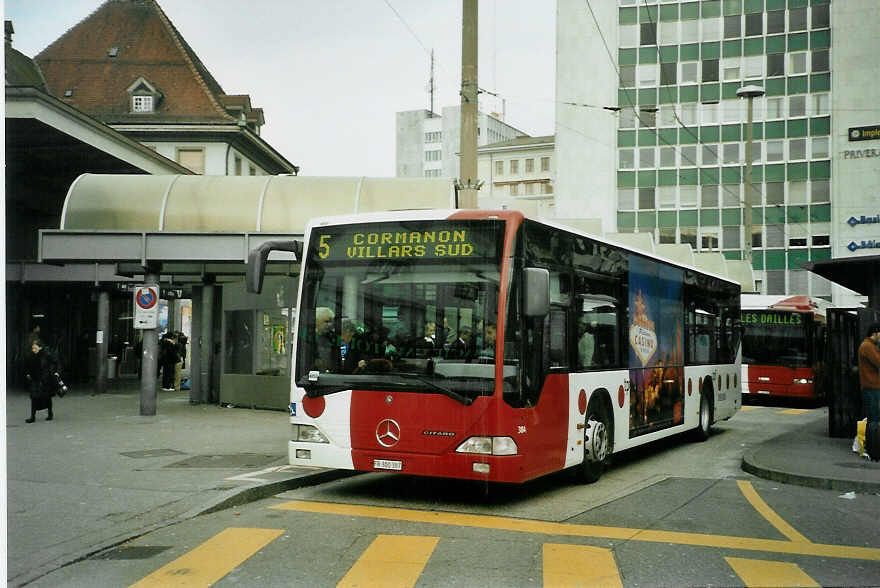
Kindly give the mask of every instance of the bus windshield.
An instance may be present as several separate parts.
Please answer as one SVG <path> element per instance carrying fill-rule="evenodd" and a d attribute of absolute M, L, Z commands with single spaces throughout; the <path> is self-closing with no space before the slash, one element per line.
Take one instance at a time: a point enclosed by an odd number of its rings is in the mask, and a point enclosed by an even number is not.
<path fill-rule="evenodd" d="M 742 361 L 747 364 L 754 365 L 779 365 L 793 367 L 805 367 L 810 366 L 809 348 L 806 324 L 781 324 L 777 323 L 755 324 L 745 323 L 744 328 L 742 349 L 743 353 Z"/>
<path fill-rule="evenodd" d="M 356 388 L 441 393 L 468 405 L 476 396 L 493 394 L 495 386 L 495 340 L 500 284 L 500 257 L 503 223 L 495 221 L 462 221 L 437 225 L 427 222 L 391 223 L 320 228 L 312 232 L 304 282 L 297 348 L 296 383 L 315 396 Z"/>

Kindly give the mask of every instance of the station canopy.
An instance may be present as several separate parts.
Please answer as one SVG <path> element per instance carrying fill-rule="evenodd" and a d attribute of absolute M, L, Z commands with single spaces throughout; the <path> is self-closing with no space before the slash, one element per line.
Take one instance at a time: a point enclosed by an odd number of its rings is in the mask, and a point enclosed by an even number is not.
<path fill-rule="evenodd" d="M 804 268 L 831 281 L 863 295 L 880 299 L 880 255 L 866 255 L 847 258 L 837 258 L 826 260 L 810 262 L 803 264 Z"/>
<path fill-rule="evenodd" d="M 402 178 L 261 176 L 116 175 L 83 174 L 72 183 L 64 203 L 59 229 L 40 230 L 39 256 L 40 262 L 53 264 L 104 263 L 116 264 L 120 275 L 143 275 L 145 267 L 161 264 L 161 275 L 173 275 L 175 282 L 200 281 L 204 275 L 240 277 L 244 273 L 248 252 L 265 241 L 301 238 L 309 219 L 320 216 L 406 209 L 450 209 L 455 207 L 455 190 L 452 180 L 432 178 Z M 291 263 L 290 253 L 277 252 L 269 259 L 284 262 Z M 278 273 L 292 275 L 282 267 L 276 267 Z"/>

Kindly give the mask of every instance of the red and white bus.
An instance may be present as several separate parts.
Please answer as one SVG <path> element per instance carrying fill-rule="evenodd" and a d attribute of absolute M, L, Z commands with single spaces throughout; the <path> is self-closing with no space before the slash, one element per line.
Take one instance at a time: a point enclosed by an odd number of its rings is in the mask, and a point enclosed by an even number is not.
<path fill-rule="evenodd" d="M 825 300 L 804 296 L 775 296 L 744 294 L 741 299 L 743 336 L 742 347 L 742 392 L 753 397 L 759 395 L 816 402 L 825 399 L 822 387 L 826 331 L 826 311 L 829 305 Z"/>
<path fill-rule="evenodd" d="M 739 284 L 550 223 L 528 219 L 515 211 L 449 210 L 394 212 L 313 220 L 307 228 L 303 243 L 270 243 L 250 253 L 248 287 L 258 289 L 268 251 L 281 248 L 296 252 L 302 261 L 290 405 L 291 438 L 289 452 L 290 464 L 519 483 L 570 467 L 585 481 L 596 481 L 613 453 L 690 430 L 705 440 L 714 422 L 732 417 L 741 406 L 739 383 Z"/>

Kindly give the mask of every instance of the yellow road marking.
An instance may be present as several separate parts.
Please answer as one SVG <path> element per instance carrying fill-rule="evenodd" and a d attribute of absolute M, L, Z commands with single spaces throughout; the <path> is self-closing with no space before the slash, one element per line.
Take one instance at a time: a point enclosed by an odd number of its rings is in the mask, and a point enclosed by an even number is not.
<path fill-rule="evenodd" d="M 785 536 L 794 542 L 799 542 L 810 543 L 810 541 L 796 530 L 771 509 L 759 496 L 750 482 L 738 479 L 737 483 L 742 493 L 752 506 L 770 523 Z"/>
<path fill-rule="evenodd" d="M 708 534 L 691 533 L 560 523 L 479 515 L 448 513 L 384 507 L 364 506 L 303 501 L 290 501 L 269 508 L 280 510 L 358 517 L 374 518 L 419 523 L 450 525 L 549 535 L 588 537 L 734 549 L 864 560 L 880 561 L 880 548 L 833 545 Z"/>
<path fill-rule="evenodd" d="M 583 587 L 622 588 L 622 583 L 614 557 L 610 550 L 604 548 L 578 545 L 545 543 L 543 547 L 543 585 L 556 588 Z"/>
<path fill-rule="evenodd" d="M 781 410 L 777 411 L 779 415 L 780 414 L 789 414 L 793 415 L 802 414 L 810 411 L 807 409 L 784 409 L 786 410 Z"/>
<path fill-rule="evenodd" d="M 218 581 L 236 567 L 283 533 L 283 530 L 275 529 L 243 528 L 227 528 L 189 552 L 152 573 L 133 585 L 138 588 L 157 587 L 207 587 Z"/>
<path fill-rule="evenodd" d="M 371 587 L 398 587 L 402 588 L 414 586 L 438 542 L 440 537 L 379 535 L 364 552 L 355 564 L 337 585 L 338 588 Z"/>
<path fill-rule="evenodd" d="M 766 587 L 766 586 L 783 588 L 788 587 L 819 587 L 820 585 L 795 564 L 791 563 L 747 559 L 731 557 L 725 557 L 726 561 L 743 581 L 747 587 Z"/>
<path fill-rule="evenodd" d="M 740 410 L 743 411 L 759 410 L 760 409 L 764 407 L 754 406 L 742 406 Z"/>

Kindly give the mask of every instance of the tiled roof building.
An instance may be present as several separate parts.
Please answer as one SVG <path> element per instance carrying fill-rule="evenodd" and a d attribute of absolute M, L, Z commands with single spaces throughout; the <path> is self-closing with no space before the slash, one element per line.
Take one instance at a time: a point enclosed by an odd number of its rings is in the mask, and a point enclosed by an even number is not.
<path fill-rule="evenodd" d="M 180 157 L 178 150 L 180 142 L 230 143 L 238 153 L 220 154 L 220 162 L 203 153 L 200 173 L 227 175 L 242 171 L 242 157 L 253 175 L 296 172 L 295 167 L 258 136 L 265 117 L 261 108 L 252 108 L 249 95 L 227 94 L 172 23 L 155 0 L 108 0 L 38 54 L 35 59 L 43 73 L 50 93 L 91 116 L 142 142 L 153 146 L 168 157 L 189 165 L 193 161 L 191 152 Z"/>

